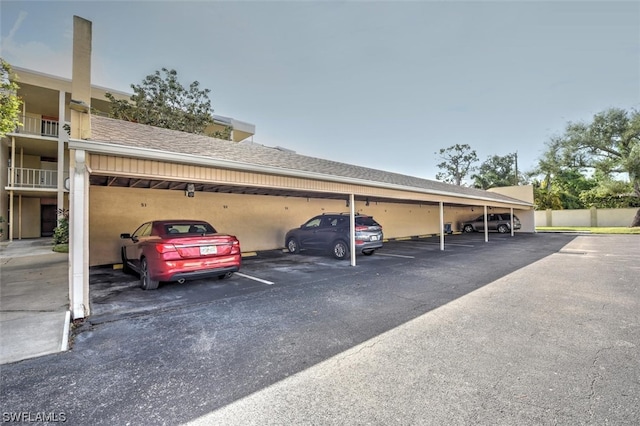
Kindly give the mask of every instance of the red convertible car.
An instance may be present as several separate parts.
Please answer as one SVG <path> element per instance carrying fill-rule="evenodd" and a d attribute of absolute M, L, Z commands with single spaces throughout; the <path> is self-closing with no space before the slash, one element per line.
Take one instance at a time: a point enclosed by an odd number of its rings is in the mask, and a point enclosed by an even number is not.
<path fill-rule="evenodd" d="M 146 290 L 156 289 L 160 282 L 183 282 L 188 279 L 197 279 L 209 277 L 227 278 L 240 269 L 241 263 L 241 251 L 238 239 L 234 236 L 217 232 L 208 222 L 197 220 L 158 220 L 145 223 L 138 227 L 133 234 L 124 233 L 119 236 L 123 241 L 121 253 L 124 272 L 135 272 L 139 274 L 142 288 Z"/>

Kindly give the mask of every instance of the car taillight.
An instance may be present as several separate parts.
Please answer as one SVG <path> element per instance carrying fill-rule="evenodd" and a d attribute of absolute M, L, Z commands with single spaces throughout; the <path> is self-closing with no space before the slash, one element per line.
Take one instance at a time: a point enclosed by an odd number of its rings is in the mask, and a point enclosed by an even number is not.
<path fill-rule="evenodd" d="M 172 244 L 159 243 L 155 245 L 155 247 L 158 253 L 163 254 L 171 252 L 176 252 L 177 250 L 173 244 Z"/>
<path fill-rule="evenodd" d="M 363 231 L 364 231 L 368 230 L 368 226 L 356 226 L 355 229 L 356 232 Z"/>
<path fill-rule="evenodd" d="M 230 254 L 239 254 L 240 252 L 240 247 L 239 242 L 238 240 L 234 240 L 233 242 L 232 240 L 232 245 Z"/>

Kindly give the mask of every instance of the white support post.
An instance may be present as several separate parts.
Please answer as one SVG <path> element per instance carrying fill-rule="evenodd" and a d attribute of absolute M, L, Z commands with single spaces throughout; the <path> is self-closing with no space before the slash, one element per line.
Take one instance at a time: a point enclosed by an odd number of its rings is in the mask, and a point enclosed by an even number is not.
<path fill-rule="evenodd" d="M 487 211 L 487 207 L 485 204 L 484 209 L 484 228 L 485 238 L 485 242 L 488 242 L 488 222 Z"/>
<path fill-rule="evenodd" d="M 60 91 L 59 94 L 58 121 L 58 127 L 57 168 L 57 208 L 60 212 L 64 207 L 64 180 L 65 162 L 64 149 L 66 131 L 64 129 L 66 102 L 66 91 Z M 55 218 L 59 219 L 58 214 Z"/>
<path fill-rule="evenodd" d="M 13 189 L 10 192 L 9 204 L 8 227 L 8 237 L 9 241 L 13 241 L 14 230 L 16 217 L 15 216 L 15 205 L 14 198 L 15 194 Z M 11 168 L 12 170 L 9 183 L 11 188 L 15 187 L 15 168 L 17 167 L 16 162 L 16 149 L 15 137 L 11 136 Z"/>
<path fill-rule="evenodd" d="M 511 235 L 513 238 L 514 234 L 514 212 L 512 206 L 510 209 L 510 217 L 511 227 L 510 225 L 511 231 Z"/>
<path fill-rule="evenodd" d="M 69 222 L 69 229 L 70 283 L 69 295 L 72 315 L 74 319 L 84 318 L 88 313 L 88 234 L 87 230 L 88 198 L 88 180 L 86 176 L 85 150 L 72 150 L 71 155 L 70 174 L 71 178 Z"/>
<path fill-rule="evenodd" d="M 349 198 L 350 212 L 350 248 L 351 266 L 356 266 L 356 261 L 355 238 L 355 199 L 354 194 L 350 194 Z"/>
<path fill-rule="evenodd" d="M 443 201 L 439 202 L 440 224 L 440 250 L 443 251 L 445 250 L 445 242 L 444 221 L 444 212 Z"/>

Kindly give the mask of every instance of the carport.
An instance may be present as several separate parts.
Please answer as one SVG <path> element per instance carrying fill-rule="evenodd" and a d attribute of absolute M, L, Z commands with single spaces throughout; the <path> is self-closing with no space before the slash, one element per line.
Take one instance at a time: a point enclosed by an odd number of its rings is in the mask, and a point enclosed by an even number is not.
<path fill-rule="evenodd" d="M 71 245 L 70 249 L 71 275 L 70 297 L 74 318 L 81 318 L 88 314 L 88 269 L 91 264 L 119 263 L 118 259 L 109 259 L 116 242 L 99 235 L 102 230 L 111 228 L 139 210 L 146 215 L 165 216 L 166 206 L 155 202 L 159 194 L 165 193 L 169 204 L 186 206 L 205 196 L 241 195 L 247 208 L 252 208 L 246 200 L 250 197 L 262 200 L 268 199 L 271 207 L 280 207 L 296 200 L 315 200 L 349 209 L 352 224 L 357 204 L 364 206 L 390 205 L 401 206 L 420 221 L 427 222 L 432 235 L 440 234 L 440 249 L 445 250 L 445 209 L 459 213 L 471 208 L 483 208 L 486 217 L 487 209 L 503 209 L 511 212 L 532 210 L 532 200 L 524 200 L 498 193 L 456 186 L 434 181 L 300 155 L 288 150 L 263 146 L 255 143 L 237 143 L 96 116 L 90 116 L 90 131 L 84 130 L 82 134 L 91 136 L 86 139 L 71 138 L 69 143 L 71 163 L 70 170 L 71 181 L 70 200 Z M 103 213 L 133 192 L 137 194 L 134 202 L 141 205 L 124 204 L 118 213 L 108 217 Z M 89 204 L 91 192 L 104 194 L 100 210 Z M 251 240 L 247 249 L 262 248 L 266 242 Z M 395 233 L 410 233 L 412 224 L 404 224 L 405 228 Z M 437 220 L 428 220 L 421 210 L 437 216 Z M 393 228 L 393 213 L 389 213 L 387 228 Z M 282 243 L 270 239 L 271 248 L 280 248 Z M 355 266 L 356 258 L 352 251 L 351 264 Z M 207 206 L 221 207 L 208 201 Z M 89 242 L 90 222 L 93 233 Z"/>

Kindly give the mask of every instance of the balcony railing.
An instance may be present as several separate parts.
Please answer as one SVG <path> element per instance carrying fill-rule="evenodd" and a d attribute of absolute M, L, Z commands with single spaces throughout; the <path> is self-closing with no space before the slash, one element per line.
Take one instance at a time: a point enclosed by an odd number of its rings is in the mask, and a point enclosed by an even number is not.
<path fill-rule="evenodd" d="M 59 131 L 59 122 L 54 120 L 45 119 L 29 116 L 21 116 L 21 122 L 23 125 L 17 127 L 16 132 L 17 133 L 36 135 L 52 137 L 58 137 Z"/>
<path fill-rule="evenodd" d="M 57 189 L 57 181 L 58 173 L 56 170 L 21 168 L 16 168 L 10 167 L 8 171 L 8 183 L 10 187 L 19 188 L 30 188 L 53 189 Z M 12 183 L 12 174 L 13 176 L 13 186 Z"/>

